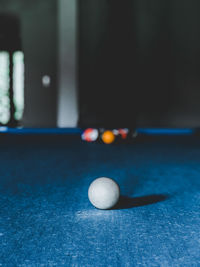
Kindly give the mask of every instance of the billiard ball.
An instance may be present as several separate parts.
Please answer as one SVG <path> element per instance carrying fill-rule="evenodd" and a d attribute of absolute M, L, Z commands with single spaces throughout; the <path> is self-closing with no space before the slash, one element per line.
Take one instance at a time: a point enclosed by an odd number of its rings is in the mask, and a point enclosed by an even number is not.
<path fill-rule="evenodd" d="M 120 193 L 120 189 L 118 185 L 113 179 L 104 177 L 102 177 L 94 180 L 90 185 L 88 191 L 88 197 L 90 201 L 93 206 L 99 209 L 109 209 L 115 206 L 117 203 L 119 199 Z"/>
<path fill-rule="evenodd" d="M 129 130 L 126 128 L 121 128 L 117 131 L 119 131 L 119 136 L 120 134 L 121 138 L 125 140 L 127 138 Z"/>
<path fill-rule="evenodd" d="M 84 130 L 81 136 L 81 139 L 88 142 L 93 142 L 97 140 L 99 135 L 99 134 L 97 129 L 90 128 L 86 128 L 88 129 Z"/>
<path fill-rule="evenodd" d="M 113 132 L 109 130 L 106 130 L 102 135 L 101 137 L 102 141 L 106 144 L 110 144 L 114 142 L 115 140 L 115 136 Z"/>

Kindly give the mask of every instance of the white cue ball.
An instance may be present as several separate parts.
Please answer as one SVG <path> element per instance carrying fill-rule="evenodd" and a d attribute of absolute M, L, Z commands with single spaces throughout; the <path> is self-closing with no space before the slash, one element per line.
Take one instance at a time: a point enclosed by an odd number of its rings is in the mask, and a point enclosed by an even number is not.
<path fill-rule="evenodd" d="M 94 180 L 90 185 L 88 191 L 88 197 L 93 206 L 94 206 L 99 209 L 109 209 L 111 208 L 118 202 L 120 194 L 120 189 L 117 183 L 113 180 L 109 178 L 103 177 L 102 177 Z"/>

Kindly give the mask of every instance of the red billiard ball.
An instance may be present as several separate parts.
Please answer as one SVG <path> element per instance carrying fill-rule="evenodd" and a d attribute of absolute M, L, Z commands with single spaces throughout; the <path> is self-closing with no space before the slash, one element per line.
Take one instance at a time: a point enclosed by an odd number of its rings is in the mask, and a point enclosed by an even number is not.
<path fill-rule="evenodd" d="M 127 138 L 129 131 L 127 128 L 123 128 L 118 130 L 119 134 L 121 137 L 121 138 L 125 140 Z"/>

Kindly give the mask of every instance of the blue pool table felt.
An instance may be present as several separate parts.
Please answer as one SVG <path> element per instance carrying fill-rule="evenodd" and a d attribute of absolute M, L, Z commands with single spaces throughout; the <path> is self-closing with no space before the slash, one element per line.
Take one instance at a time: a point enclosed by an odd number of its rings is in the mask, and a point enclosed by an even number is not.
<path fill-rule="evenodd" d="M 200 139 L 189 137 L 166 137 L 141 140 L 132 144 L 108 145 L 83 143 L 78 138 L 70 139 L 58 136 L 49 140 L 22 139 L 9 142 L 0 139 L 0 266 L 75 266 L 79 267 L 102 266 L 200 266 Z M 120 186 L 122 196 L 118 205 L 112 210 L 99 210 L 93 207 L 88 200 L 87 191 L 90 184 L 94 179 L 103 176 L 114 178 Z"/>

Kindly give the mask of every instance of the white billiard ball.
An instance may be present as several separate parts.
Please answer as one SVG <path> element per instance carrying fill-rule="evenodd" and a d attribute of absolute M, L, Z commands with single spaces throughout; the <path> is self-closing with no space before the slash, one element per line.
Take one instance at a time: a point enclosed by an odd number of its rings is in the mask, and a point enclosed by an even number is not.
<path fill-rule="evenodd" d="M 120 189 L 117 183 L 113 180 L 109 178 L 103 177 L 102 177 L 94 180 L 90 185 L 88 191 L 88 197 L 93 206 L 94 206 L 99 209 L 109 209 L 116 205 L 117 201 L 118 202 L 120 194 Z"/>

